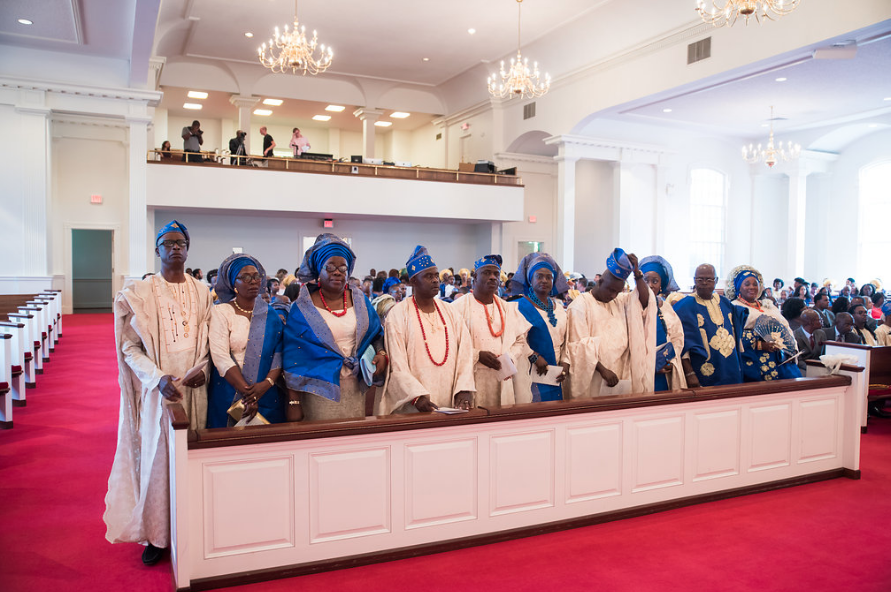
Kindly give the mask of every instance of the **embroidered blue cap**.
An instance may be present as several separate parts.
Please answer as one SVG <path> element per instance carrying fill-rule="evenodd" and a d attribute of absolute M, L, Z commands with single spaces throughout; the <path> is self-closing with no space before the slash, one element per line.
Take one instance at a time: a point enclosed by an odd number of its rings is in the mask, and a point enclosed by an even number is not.
<path fill-rule="evenodd" d="M 502 265 L 503 259 L 501 255 L 495 254 L 491 254 L 482 257 L 474 262 L 474 270 L 477 270 L 485 266 L 496 266 L 500 270 Z"/>
<path fill-rule="evenodd" d="M 186 227 L 181 223 L 175 220 L 172 220 L 159 230 L 156 236 L 156 247 L 160 243 L 161 237 L 165 234 L 171 232 L 177 232 L 183 234 L 187 243 L 187 245 L 190 244 L 190 236 Z"/>
<path fill-rule="evenodd" d="M 406 270 L 410 278 L 427 269 L 436 267 L 436 265 L 428 254 L 426 247 L 418 245 L 409 259 L 406 264 Z"/>
<path fill-rule="evenodd" d="M 622 280 L 626 280 L 631 274 L 633 269 L 629 259 L 625 251 L 620 248 L 616 248 L 610 255 L 606 262 L 608 271 L 614 276 Z"/>

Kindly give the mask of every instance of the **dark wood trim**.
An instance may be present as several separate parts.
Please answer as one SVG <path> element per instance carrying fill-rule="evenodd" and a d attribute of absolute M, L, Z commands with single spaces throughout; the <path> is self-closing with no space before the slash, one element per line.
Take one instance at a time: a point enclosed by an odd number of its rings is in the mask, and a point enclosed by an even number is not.
<path fill-rule="evenodd" d="M 184 409 L 180 403 L 176 403 L 165 406 L 165 410 L 169 418 L 174 429 L 177 430 L 189 429 L 190 425 L 189 419 Z"/>
<path fill-rule="evenodd" d="M 854 349 L 870 350 L 873 349 L 873 346 L 833 341 L 826 341 L 823 345 L 832 345 Z"/>
<path fill-rule="evenodd" d="M 50 362 L 50 358 L 48 357 L 43 357 L 43 362 L 46 363 Z"/>
<path fill-rule="evenodd" d="M 37 387 L 37 386 L 36 382 L 26 382 L 26 388 L 29 389 L 33 389 Z"/>
<path fill-rule="evenodd" d="M 868 427 L 866 426 L 861 426 L 861 434 L 866 434 L 868 431 Z"/>
<path fill-rule="evenodd" d="M 176 159 L 156 160 L 147 160 L 148 165 L 198 166 L 202 168 L 215 168 L 312 174 L 347 177 L 356 177 L 350 171 L 353 166 L 359 167 L 362 178 L 382 178 L 415 181 L 481 185 L 503 187 L 523 187 L 521 175 L 510 176 L 453 169 L 441 169 L 421 167 L 399 167 L 387 165 L 374 165 L 363 163 L 306 160 L 278 157 L 270 157 L 248 156 L 253 160 L 270 162 L 277 166 L 260 167 L 227 165 L 215 162 L 191 163 Z M 215 157 L 215 153 L 201 153 L 209 155 L 204 158 Z M 444 178 L 430 178 L 433 174 Z M 380 169 L 384 173 L 379 175 L 376 169 Z M 350 170 L 337 171 L 333 168 Z M 333 170 L 319 170 L 323 168 Z"/>
<path fill-rule="evenodd" d="M 37 369 L 36 370 L 36 374 L 40 375 L 44 373 L 44 370 L 40 368 L 39 368 Z"/>
<path fill-rule="evenodd" d="M 11 421 L 0 421 L 0 429 L 12 429 L 13 427 L 13 421 L 9 420 Z"/>
<path fill-rule="evenodd" d="M 2 333 L 4 334 L 0 334 L 0 339 L 12 339 L 13 335 L 12 334 Z"/>
<path fill-rule="evenodd" d="M 855 373 L 860 373 L 865 371 L 864 367 L 857 366 L 853 365 L 843 364 L 840 366 L 840 370 Z M 810 360 L 805 360 L 807 366 L 821 367 L 825 369 L 825 365 L 819 360 L 808 359 Z"/>
<path fill-rule="evenodd" d="M 35 317 L 32 315 L 24 313 L 8 313 L 7 317 L 22 318 L 26 318 L 30 319 Z M 23 327 L 25 325 L 19 325 Z"/>
<path fill-rule="evenodd" d="M 843 476 L 849 479 L 856 480 L 861 480 L 861 470 L 857 469 L 858 470 L 843 468 L 844 474 Z"/>
<path fill-rule="evenodd" d="M 478 408 L 464 414 L 450 416 L 434 413 L 381 416 L 331 422 L 312 422 L 290 423 L 251 427 L 207 429 L 198 431 L 194 439 L 189 441 L 189 449 L 199 449 L 380 433 L 536 418 L 688 403 L 709 400 L 727 399 L 837 387 L 845 387 L 851 384 L 851 378 L 842 374 L 823 377 L 807 378 L 694 389 L 679 392 L 639 394 L 526 404 L 492 408 Z"/>
<path fill-rule="evenodd" d="M 193 592 L 305 575 L 409 558 L 518 539 L 648 515 L 689 506 L 817 482 L 847 476 L 846 469 L 840 468 L 812 474 L 711 493 L 692 496 L 620 510 L 525 527 L 383 551 L 307 563 L 192 580 L 189 587 Z"/>
<path fill-rule="evenodd" d="M 23 328 L 26 326 L 22 323 L 15 323 L 0 321 L 0 326 L 6 327 L 19 328 Z"/>
<path fill-rule="evenodd" d="M 15 407 L 26 407 L 27 405 L 27 401 L 25 400 L 17 399 L 13 399 L 11 404 Z"/>

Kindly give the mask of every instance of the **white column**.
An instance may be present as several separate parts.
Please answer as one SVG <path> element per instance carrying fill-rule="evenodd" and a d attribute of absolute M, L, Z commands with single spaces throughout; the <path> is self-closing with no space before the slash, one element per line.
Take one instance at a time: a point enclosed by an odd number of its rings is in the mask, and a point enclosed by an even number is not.
<path fill-rule="evenodd" d="M 358 118 L 363 122 L 363 158 L 375 158 L 375 127 L 374 123 L 384 114 L 385 111 L 362 107 L 354 111 L 353 115 Z"/>
<path fill-rule="evenodd" d="M 556 215 L 557 225 L 555 241 L 555 251 L 554 255 L 564 271 L 573 271 L 574 263 L 575 237 L 576 168 L 579 159 L 575 157 L 559 156 L 554 158 L 558 164 L 557 210 Z"/>
<path fill-rule="evenodd" d="M 445 168 L 449 168 L 449 127 L 445 118 L 438 118 L 431 122 L 437 129 L 439 134 L 441 135 L 441 163 L 430 163 L 430 166 Z"/>
<path fill-rule="evenodd" d="M 147 130 L 151 119 L 147 117 L 128 117 L 127 122 L 129 126 L 128 143 L 129 155 L 129 223 L 128 227 L 129 263 L 125 277 L 140 277 L 150 269 L 150 255 L 145 247 L 146 243 L 147 173 L 146 153 L 147 149 Z"/>
<path fill-rule="evenodd" d="M 503 223 L 499 222 L 491 222 L 491 241 L 490 254 L 501 254 L 504 258 L 506 255 L 503 242 Z M 510 265 L 505 262 L 504 267 L 506 268 L 513 268 L 516 266 L 511 264 Z"/>
<path fill-rule="evenodd" d="M 244 131 L 246 134 L 244 141 L 246 154 L 250 154 L 250 139 L 251 135 L 250 131 L 252 110 L 255 105 L 259 102 L 260 98 L 258 97 L 236 95 L 231 95 L 229 101 L 238 108 L 238 129 Z M 229 147 L 227 142 L 224 147 Z"/>
<path fill-rule="evenodd" d="M 800 164 L 789 175 L 788 220 L 788 226 L 786 256 L 786 277 L 795 277 L 804 274 L 805 248 L 805 224 L 806 220 L 807 180 L 810 171 Z"/>
<path fill-rule="evenodd" d="M 22 222 L 24 229 L 24 245 L 21 269 L 24 276 L 49 276 L 48 256 L 51 251 L 48 212 L 48 205 L 51 200 L 50 172 L 51 144 L 49 118 L 52 110 L 44 106 L 45 93 L 41 91 L 22 91 L 21 101 L 14 110 L 20 117 L 21 124 L 20 133 L 17 137 L 23 157 L 22 162 L 24 168 L 20 172 L 22 179 Z"/>
<path fill-rule="evenodd" d="M 660 222 L 666 220 L 666 214 L 668 210 L 668 206 L 669 190 L 667 180 L 667 175 L 668 167 L 662 163 L 655 165 L 655 187 L 654 193 L 655 197 L 654 210 L 654 253 L 665 256 L 666 239 L 665 232 L 665 224 Z"/>

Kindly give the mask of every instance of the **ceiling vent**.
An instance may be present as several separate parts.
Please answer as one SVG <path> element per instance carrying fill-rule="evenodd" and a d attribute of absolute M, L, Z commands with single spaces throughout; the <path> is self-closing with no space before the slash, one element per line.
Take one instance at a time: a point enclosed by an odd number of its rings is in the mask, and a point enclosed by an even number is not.
<path fill-rule="evenodd" d="M 535 117 L 536 113 L 536 103 L 532 102 L 525 105 L 523 109 L 523 119 L 526 120 Z"/>
<path fill-rule="evenodd" d="M 711 36 L 700 41 L 688 45 L 687 65 L 709 58 L 711 55 Z"/>

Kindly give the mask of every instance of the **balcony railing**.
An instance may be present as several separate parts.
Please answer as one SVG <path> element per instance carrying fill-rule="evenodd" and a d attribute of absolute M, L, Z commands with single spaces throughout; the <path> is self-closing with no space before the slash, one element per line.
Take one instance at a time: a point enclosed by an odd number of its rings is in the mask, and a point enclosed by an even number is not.
<path fill-rule="evenodd" d="M 244 161 L 243 167 L 254 170 L 261 169 L 321 174 L 420 180 L 429 181 L 509 186 L 523 186 L 522 178 L 516 175 L 481 173 L 459 170 L 429 168 L 417 166 L 411 167 L 344 162 L 337 160 L 316 160 L 295 158 L 247 156 L 241 157 Z M 149 150 L 147 160 L 153 164 L 237 168 L 230 163 L 235 158 L 227 152 L 201 152 L 188 154 L 202 157 L 204 162 L 187 162 L 183 161 L 184 152 L 180 150 L 163 151 L 159 150 Z"/>

